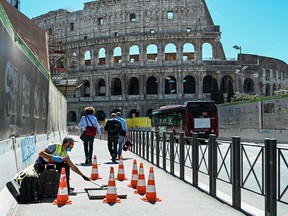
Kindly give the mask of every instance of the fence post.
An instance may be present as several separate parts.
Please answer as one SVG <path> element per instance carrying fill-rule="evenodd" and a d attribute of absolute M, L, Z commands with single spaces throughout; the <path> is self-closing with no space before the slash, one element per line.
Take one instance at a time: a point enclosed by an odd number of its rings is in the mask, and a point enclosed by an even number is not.
<path fill-rule="evenodd" d="M 182 132 L 180 132 L 180 137 L 179 141 L 180 149 L 180 159 L 179 164 L 180 162 L 179 166 L 180 164 L 180 179 L 183 180 L 184 180 L 185 172 L 185 155 L 184 140 L 184 133 Z"/>
<path fill-rule="evenodd" d="M 140 147 L 140 152 L 139 153 L 140 157 L 143 157 L 144 159 L 145 142 L 145 129 L 143 129 L 142 134 L 142 141 Z"/>
<path fill-rule="evenodd" d="M 148 132 L 150 131 L 146 132 L 151 135 L 148 136 L 147 134 L 146 152 L 146 160 L 149 161 L 149 145 L 150 147 L 149 143 L 149 139 L 151 141 L 152 140 L 152 136 L 153 132 L 152 131 Z"/>
<path fill-rule="evenodd" d="M 160 150 L 159 147 L 160 135 L 158 130 L 156 133 L 156 166 L 160 167 L 159 166 L 159 159 L 160 155 L 159 157 Z"/>
<path fill-rule="evenodd" d="M 169 135 L 170 135 L 170 141 L 169 139 L 170 143 L 170 172 L 173 176 L 174 174 L 174 135 L 172 131 Z"/>
<path fill-rule="evenodd" d="M 149 142 L 148 135 L 149 137 L 149 132 L 147 129 L 145 132 L 146 135 L 144 139 L 143 140 L 143 154 L 142 154 L 144 159 L 145 159 L 146 145 L 148 145 L 148 140 Z"/>
<path fill-rule="evenodd" d="M 265 216 L 276 216 L 277 214 L 277 164 L 276 166 L 277 158 L 276 152 L 277 150 L 277 141 L 276 139 L 272 139 L 266 138 L 265 141 Z"/>
<path fill-rule="evenodd" d="M 241 138 L 238 136 L 234 136 L 232 137 L 231 156 L 231 170 L 232 190 L 232 206 L 237 209 L 241 209 L 241 177 L 240 172 L 241 174 L 240 167 L 240 152 L 241 154 L 240 148 Z"/>
<path fill-rule="evenodd" d="M 153 165 L 154 163 L 154 133 L 152 133 L 151 139 L 151 143 L 150 148 L 151 152 L 149 153 L 151 153 L 150 158 L 151 156 L 150 161 Z"/>
<path fill-rule="evenodd" d="M 162 140 L 163 146 L 162 145 L 163 151 L 163 159 L 162 157 L 163 161 L 163 170 L 167 171 L 166 168 L 166 153 L 167 155 L 166 148 L 166 132 L 163 132 Z"/>
<path fill-rule="evenodd" d="M 215 134 L 211 134 L 209 135 L 208 152 L 208 161 L 209 179 L 209 194 L 212 196 L 216 196 L 216 191 L 217 167 L 217 149 L 216 136 Z"/>
<path fill-rule="evenodd" d="M 135 135 L 136 139 L 135 142 L 136 140 L 136 147 L 135 152 L 138 156 L 138 150 L 139 146 L 138 148 L 139 142 L 138 144 L 139 136 L 139 130 L 137 129 L 135 130 L 136 136 Z"/>
<path fill-rule="evenodd" d="M 198 175 L 199 167 L 198 169 L 199 158 L 199 154 L 198 137 L 198 133 L 193 133 L 192 136 L 192 165 L 193 171 L 192 169 L 193 179 L 193 183 L 192 183 L 194 187 L 198 187 Z"/>

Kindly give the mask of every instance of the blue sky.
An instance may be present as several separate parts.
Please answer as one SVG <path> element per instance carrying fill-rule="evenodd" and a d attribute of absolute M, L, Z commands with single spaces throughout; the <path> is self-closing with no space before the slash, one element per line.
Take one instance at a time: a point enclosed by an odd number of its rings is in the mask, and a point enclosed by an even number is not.
<path fill-rule="evenodd" d="M 232 48 L 235 45 L 241 46 L 243 53 L 267 56 L 280 59 L 288 63 L 288 0 L 274 0 L 276 1 L 267 0 L 206 0 L 210 12 L 215 25 L 220 25 L 220 29 L 222 33 L 221 40 L 225 53 L 227 58 L 236 58 L 239 51 Z M 30 18 L 46 13 L 52 10 L 56 10 L 62 8 L 76 11 L 78 10 L 82 10 L 84 6 L 83 2 L 87 2 L 90 0 L 59 0 L 55 1 L 47 0 L 26 0 L 22 1 L 21 0 L 20 11 Z"/>

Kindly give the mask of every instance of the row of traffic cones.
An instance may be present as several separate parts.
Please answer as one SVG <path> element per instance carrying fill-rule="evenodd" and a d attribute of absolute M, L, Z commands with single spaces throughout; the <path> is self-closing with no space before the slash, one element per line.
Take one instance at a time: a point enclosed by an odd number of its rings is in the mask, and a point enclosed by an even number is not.
<path fill-rule="evenodd" d="M 129 187 L 136 189 L 135 193 L 142 195 L 146 194 L 141 200 L 148 202 L 155 202 L 162 201 L 156 196 L 156 191 L 154 175 L 154 171 L 153 167 L 150 167 L 148 182 L 147 187 L 146 187 L 143 163 L 140 163 L 139 172 L 138 175 L 137 162 L 134 158 L 133 163 L 131 181 Z M 63 205 L 68 204 L 72 204 L 72 201 L 69 199 L 68 194 L 65 168 L 62 168 L 61 173 L 58 192 L 57 197 L 52 204 Z M 110 167 L 109 179 L 106 197 L 103 200 L 104 203 L 117 203 L 121 202 L 117 194 L 116 184 L 114 176 L 114 168 Z M 97 162 L 96 155 L 94 155 L 93 159 L 91 176 L 91 180 L 102 179 L 99 175 Z M 119 167 L 117 177 L 116 179 L 120 181 L 127 180 L 125 177 L 124 167 L 123 160 L 122 156 L 120 156 Z"/>

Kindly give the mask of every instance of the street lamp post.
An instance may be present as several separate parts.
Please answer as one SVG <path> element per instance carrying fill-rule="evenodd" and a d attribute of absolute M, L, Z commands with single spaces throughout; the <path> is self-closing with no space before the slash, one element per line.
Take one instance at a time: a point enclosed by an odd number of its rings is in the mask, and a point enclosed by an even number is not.
<path fill-rule="evenodd" d="M 239 73 L 240 71 L 240 86 L 239 90 L 241 94 L 243 91 L 243 76 L 242 71 L 243 73 L 242 68 L 242 53 L 241 46 L 235 45 L 232 47 L 237 50 L 239 50 L 240 57 L 239 59 L 240 69 Z"/>

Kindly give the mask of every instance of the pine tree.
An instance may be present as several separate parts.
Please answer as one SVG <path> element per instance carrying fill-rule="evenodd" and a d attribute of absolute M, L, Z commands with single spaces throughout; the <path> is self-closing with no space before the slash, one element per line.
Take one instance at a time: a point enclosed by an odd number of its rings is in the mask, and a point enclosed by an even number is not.
<path fill-rule="evenodd" d="M 210 98 L 212 100 L 217 104 L 218 104 L 218 95 L 219 91 L 218 84 L 217 80 L 214 78 L 212 80 L 212 86 Z"/>
<path fill-rule="evenodd" d="M 229 80 L 228 85 L 227 100 L 227 102 L 231 102 L 231 98 L 234 96 L 234 92 L 232 82 L 230 81 Z"/>
<path fill-rule="evenodd" d="M 224 97 L 223 90 L 223 86 L 221 85 L 218 95 L 218 104 L 220 104 L 224 103 Z"/>

